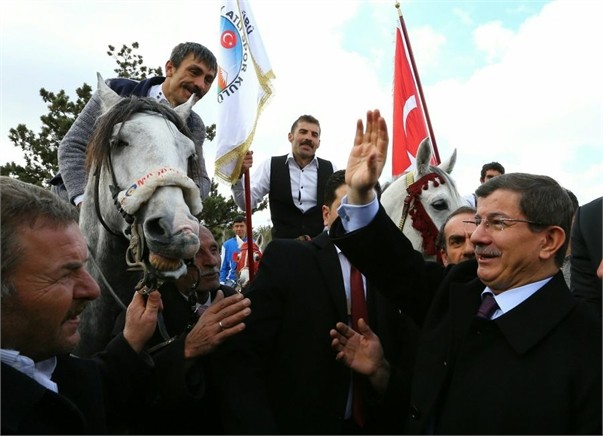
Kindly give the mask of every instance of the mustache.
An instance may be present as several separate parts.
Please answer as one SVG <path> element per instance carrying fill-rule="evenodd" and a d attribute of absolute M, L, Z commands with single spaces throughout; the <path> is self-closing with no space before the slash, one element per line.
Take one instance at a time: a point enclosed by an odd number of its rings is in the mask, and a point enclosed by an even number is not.
<path fill-rule="evenodd" d="M 204 277 L 213 275 L 218 274 L 220 273 L 220 269 L 216 267 L 217 268 L 204 269 L 200 269 L 200 277 Z"/>
<path fill-rule="evenodd" d="M 491 256 L 495 257 L 501 255 L 501 252 L 495 249 L 489 248 L 491 249 L 489 249 L 476 245 L 474 249 L 475 256 Z"/>
<path fill-rule="evenodd" d="M 194 86 L 187 86 L 186 89 L 193 94 L 195 94 L 196 95 L 198 99 L 201 99 L 203 97 L 203 93 L 198 87 Z"/>
<path fill-rule="evenodd" d="M 301 144 L 302 145 L 306 145 L 313 146 L 314 144 L 312 140 L 307 139 L 307 140 L 302 141 Z"/>
<path fill-rule="evenodd" d="M 89 303 L 89 301 L 84 301 L 70 308 L 65 317 L 63 321 L 68 321 L 66 320 L 72 319 L 78 316 L 85 310 Z"/>

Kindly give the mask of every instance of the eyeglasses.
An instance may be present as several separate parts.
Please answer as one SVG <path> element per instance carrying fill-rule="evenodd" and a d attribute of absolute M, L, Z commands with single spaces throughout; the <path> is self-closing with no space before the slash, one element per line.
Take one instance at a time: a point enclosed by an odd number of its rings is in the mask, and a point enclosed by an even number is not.
<path fill-rule="evenodd" d="M 528 220 L 519 219 L 503 218 L 493 217 L 487 218 L 475 217 L 475 220 L 466 220 L 462 222 L 468 227 L 468 230 L 472 233 L 483 222 L 486 230 L 489 231 L 495 230 L 496 231 L 501 231 L 510 226 L 509 222 L 510 223 L 522 222 L 538 226 L 545 226 L 545 224 Z"/>

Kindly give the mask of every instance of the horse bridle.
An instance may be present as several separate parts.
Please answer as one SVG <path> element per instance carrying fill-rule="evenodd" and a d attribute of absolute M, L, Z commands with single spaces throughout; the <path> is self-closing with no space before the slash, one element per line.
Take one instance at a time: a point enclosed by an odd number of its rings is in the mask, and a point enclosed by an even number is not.
<path fill-rule="evenodd" d="M 102 164 L 97 166 L 94 173 L 95 181 L 94 197 L 96 215 L 103 227 L 111 234 L 118 237 L 126 237 L 129 241 L 129 245 L 125 256 L 128 267 L 128 271 L 143 271 L 143 276 L 135 287 L 136 291 L 143 294 L 148 294 L 163 284 L 164 280 L 156 275 L 144 260 L 144 250 L 146 246 L 142 225 L 137 222 L 136 216 L 128 213 L 123 209 L 118 199 L 118 194 L 122 191 L 116 179 L 111 157 L 111 143 L 107 158 L 108 173 L 110 174 L 112 183 L 109 188 L 116 209 L 128 225 L 124 233 L 115 232 L 105 221 L 100 210 L 99 194 L 100 190 L 100 173 L 102 168 Z M 197 183 L 193 177 L 197 177 L 200 172 L 196 154 L 192 154 L 187 161 L 187 176 Z M 193 266 L 198 269 L 192 258 L 184 260 L 187 267 Z M 114 291 L 110 288 L 111 292 L 115 298 L 119 299 Z M 187 134 L 180 129 L 182 133 Z"/>
<path fill-rule="evenodd" d="M 438 234 L 438 230 L 432 220 L 419 200 L 421 196 L 422 191 L 428 189 L 430 180 L 437 187 L 440 183 L 445 185 L 446 181 L 441 176 L 436 173 L 428 173 L 413 183 L 414 178 L 411 170 L 406 176 L 407 194 L 404 200 L 404 205 L 399 227 L 402 232 L 408 215 L 412 217 L 412 227 L 419 231 L 422 237 L 424 252 L 429 255 L 437 255 L 439 260 L 440 255 L 435 246 L 435 240 Z"/>

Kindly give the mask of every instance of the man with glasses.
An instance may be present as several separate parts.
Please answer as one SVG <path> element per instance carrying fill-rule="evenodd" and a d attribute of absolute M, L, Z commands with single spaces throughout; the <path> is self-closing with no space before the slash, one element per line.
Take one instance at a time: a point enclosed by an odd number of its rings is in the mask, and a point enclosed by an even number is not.
<path fill-rule="evenodd" d="M 348 194 L 339 211 L 340 218 L 331 227 L 331 237 L 350 261 L 384 292 L 397 301 L 401 310 L 415 319 L 422 327 L 413 375 L 407 378 L 411 406 L 408 415 L 409 434 L 548 434 L 601 433 L 601 322 L 592 307 L 572 296 L 560 271 L 569 237 L 572 215 L 571 202 L 565 190 L 550 177 L 517 173 L 501 175 L 480 186 L 476 192 L 480 200 L 474 218 L 467 221 L 476 258 L 447 268 L 424 261 L 375 200 L 372 187 L 380 175 L 386 160 L 388 140 L 387 127 L 379 111 L 368 111 L 366 129 L 358 122 L 355 140 L 346 171 Z M 359 334 L 340 322 L 331 333 L 337 358 L 358 372 L 386 371 L 378 339 L 366 324 L 359 324 Z"/>

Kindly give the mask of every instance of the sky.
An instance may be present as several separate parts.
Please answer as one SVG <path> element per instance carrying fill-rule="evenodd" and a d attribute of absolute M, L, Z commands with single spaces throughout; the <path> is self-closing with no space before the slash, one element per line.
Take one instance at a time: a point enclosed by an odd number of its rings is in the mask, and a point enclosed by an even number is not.
<path fill-rule="evenodd" d="M 401 4 L 440 157 L 446 161 L 456 149 L 457 159 L 452 175 L 462 196 L 472 193 L 479 184 L 481 165 L 498 160 L 508 172 L 525 172 L 549 175 L 576 195 L 581 205 L 603 194 L 603 94 L 601 56 L 603 4 L 600 0 L 512 1 L 478 0 L 407 0 Z M 310 113 L 321 121 L 322 133 L 318 156 L 332 161 L 339 169 L 345 168 L 358 120 L 370 109 L 380 108 L 391 134 L 393 101 L 393 69 L 397 13 L 394 0 L 249 0 L 274 73 L 274 93 L 260 117 L 252 148 L 255 162 L 291 151 L 286 135 L 297 116 Z M 115 76 L 116 62 L 106 54 L 108 45 L 138 44 L 146 66 L 164 66 L 173 47 L 180 42 L 196 40 L 218 54 L 220 2 L 216 0 L 113 1 L 5 0 L 0 4 L 1 50 L 0 164 L 12 161 L 23 163 L 22 152 L 8 141 L 8 131 L 22 122 L 37 133 L 41 127 L 40 117 L 49 111 L 39 95 L 41 87 L 56 93 L 63 88 L 71 98 L 84 82 L 96 87 L 96 72 L 107 78 Z M 194 107 L 207 125 L 217 122 L 217 85 Z M 216 142 L 204 143 L 208 172 L 213 176 Z M 254 226 L 269 224 L 267 213 L 254 215 Z M 392 177 L 389 161 L 381 183 Z M 220 192 L 230 195 L 228 187 L 220 185 Z"/>

